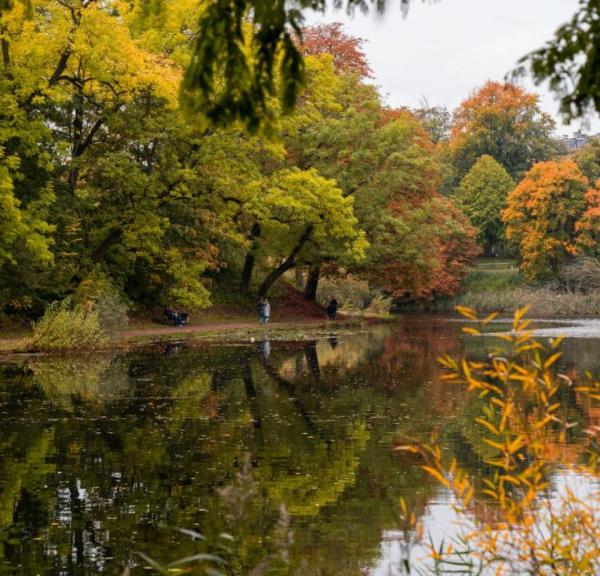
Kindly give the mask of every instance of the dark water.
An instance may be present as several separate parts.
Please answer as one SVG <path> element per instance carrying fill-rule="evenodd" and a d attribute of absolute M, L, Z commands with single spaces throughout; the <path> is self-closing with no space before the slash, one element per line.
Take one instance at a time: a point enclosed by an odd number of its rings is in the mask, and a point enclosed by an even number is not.
<path fill-rule="evenodd" d="M 138 551 L 164 562 L 203 551 L 227 556 L 235 574 L 246 574 L 253 567 L 287 549 L 289 565 L 283 569 L 276 559 L 271 564 L 272 573 L 312 575 L 397 574 L 404 526 L 399 513 L 401 496 L 434 532 L 445 530 L 452 516 L 447 494 L 408 457 L 392 450 L 394 444 L 426 439 L 436 431 L 445 450 L 478 475 L 481 465 L 477 432 L 470 423 L 470 403 L 462 390 L 440 381 L 436 360 L 441 354 L 482 353 L 480 340 L 462 338 L 459 324 L 431 318 L 417 318 L 330 340 L 207 346 L 196 348 L 170 345 L 124 354 L 83 358 L 28 358 L 0 365 L 0 574 L 45 575 L 121 574 L 125 565 L 133 565 L 133 574 L 147 573 Z M 600 339 L 567 339 L 564 367 L 570 371 L 588 368 L 600 374 Z M 251 457 L 251 478 L 235 482 L 249 453 Z M 195 540 L 172 527 L 184 527 L 201 533 L 206 540 Z M 289 514 L 289 530 L 280 520 L 281 502 Z M 582 422 L 592 417 L 573 402 Z M 581 445 L 561 447 L 577 456 Z"/>

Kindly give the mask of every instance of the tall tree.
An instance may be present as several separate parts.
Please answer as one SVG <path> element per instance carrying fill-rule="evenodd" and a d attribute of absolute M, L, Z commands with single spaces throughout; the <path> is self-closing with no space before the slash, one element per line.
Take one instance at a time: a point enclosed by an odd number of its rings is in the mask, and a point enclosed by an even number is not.
<path fill-rule="evenodd" d="M 389 2 L 384 0 L 282 0 L 275 2 L 268 0 L 224 0 L 210 3 L 199 19 L 200 31 L 184 84 L 184 97 L 196 111 L 204 112 L 215 122 L 231 122 L 242 120 L 251 129 L 257 129 L 263 121 L 269 120 L 268 101 L 274 97 L 280 99 L 284 111 L 292 111 L 304 84 L 304 61 L 292 38 L 302 29 L 305 12 L 309 10 L 324 12 L 327 8 L 344 6 L 349 10 L 374 8 L 382 11 Z M 591 108 L 600 109 L 600 61 L 596 56 L 600 48 L 600 36 L 597 31 L 600 12 L 597 0 L 580 0 L 580 6 L 571 22 L 559 28 L 551 41 L 522 60 L 521 74 L 529 67 L 537 82 L 550 81 L 550 86 L 561 98 L 563 111 L 568 118 L 580 116 Z M 411 0 L 398 0 L 405 13 Z"/>
<path fill-rule="evenodd" d="M 478 230 L 478 242 L 483 248 L 484 255 L 489 257 L 497 254 L 504 235 L 501 214 L 506 205 L 508 194 L 516 185 L 504 167 L 490 156 L 484 154 L 473 166 L 461 181 L 459 187 L 455 190 L 453 197 L 459 206 Z"/>
<path fill-rule="evenodd" d="M 549 161 L 536 164 L 510 194 L 508 198 L 508 205 L 503 214 L 507 238 L 518 245 L 521 257 L 522 267 L 531 279 L 541 279 L 558 275 L 560 267 L 579 252 L 580 244 L 577 238 L 582 217 L 591 208 L 595 208 L 598 194 L 586 194 L 588 187 L 588 181 L 573 161 L 566 159 L 559 161 Z"/>
<path fill-rule="evenodd" d="M 297 169 L 283 171 L 274 174 L 265 190 L 256 194 L 246 207 L 255 217 L 260 226 L 260 240 L 277 264 L 267 275 L 259 289 L 259 295 L 266 295 L 277 280 L 287 271 L 302 263 L 317 262 L 331 258 L 347 263 L 362 259 L 367 245 L 364 233 L 358 228 L 353 209 L 353 198 L 344 196 L 335 181 L 323 178 L 315 170 L 301 171 Z"/>
<path fill-rule="evenodd" d="M 455 171 L 455 181 L 458 183 L 482 155 L 489 155 L 501 164 L 514 179 L 518 179 L 536 162 L 550 159 L 558 152 L 558 145 L 553 137 L 554 123 L 551 117 L 540 109 L 537 95 L 525 92 L 522 88 L 510 83 L 501 83 L 489 81 L 477 90 L 456 109 L 453 116 L 453 126 L 450 142 L 450 150 Z"/>
<path fill-rule="evenodd" d="M 444 106 L 432 106 L 425 99 L 419 107 L 413 110 L 414 115 L 420 120 L 424 128 L 427 132 L 432 142 L 436 144 L 440 142 L 445 142 L 449 139 L 452 127 L 452 116 L 448 109 Z"/>
<path fill-rule="evenodd" d="M 583 146 L 574 152 L 571 156 L 581 170 L 591 183 L 595 183 L 600 177 L 600 138 L 592 138 Z"/>
<path fill-rule="evenodd" d="M 361 78 L 367 78 L 372 76 L 372 71 L 367 60 L 363 47 L 366 40 L 345 34 L 342 23 L 337 22 L 328 24 L 320 24 L 304 28 L 300 39 L 303 56 L 311 55 L 328 54 L 332 56 L 334 65 L 337 72 L 356 74 Z"/>

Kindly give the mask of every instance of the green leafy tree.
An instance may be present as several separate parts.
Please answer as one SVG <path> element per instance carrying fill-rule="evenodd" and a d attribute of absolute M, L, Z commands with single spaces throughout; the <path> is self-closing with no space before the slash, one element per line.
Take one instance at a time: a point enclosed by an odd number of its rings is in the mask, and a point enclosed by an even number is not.
<path fill-rule="evenodd" d="M 501 247 L 504 235 L 501 214 L 506 205 L 508 194 L 516 185 L 504 167 L 490 156 L 484 154 L 473 166 L 461 181 L 460 185 L 454 192 L 453 197 L 459 206 L 469 218 L 471 222 L 478 230 L 478 243 L 483 246 L 484 256 L 493 256 Z"/>
<path fill-rule="evenodd" d="M 324 178 L 313 169 L 305 171 L 294 169 L 275 173 L 264 190 L 259 190 L 248 204 L 247 210 L 254 215 L 261 229 L 261 244 L 268 249 L 268 253 L 280 263 L 266 276 L 259 289 L 259 295 L 266 295 L 276 280 L 289 270 L 306 261 L 312 262 L 331 257 L 347 263 L 362 260 L 367 244 L 364 233 L 358 228 L 358 222 L 353 210 L 353 198 L 345 197 L 335 181 Z"/>
<path fill-rule="evenodd" d="M 193 110 L 206 113 L 213 121 L 229 123 L 241 120 L 253 131 L 269 119 L 269 101 L 278 98 L 284 111 L 292 111 L 304 86 L 305 72 L 301 51 L 294 41 L 294 36 L 300 33 L 304 20 L 304 13 L 309 10 L 324 11 L 330 6 L 367 10 L 372 7 L 381 11 L 391 2 L 383 0 L 281 0 L 275 3 L 268 0 L 222 0 L 208 5 L 199 19 L 200 30 L 183 87 L 184 99 Z M 567 118 L 578 117 L 591 108 L 600 109 L 599 64 L 596 57 L 600 43 L 597 28 L 600 10 L 596 0 L 580 0 L 579 8 L 571 21 L 558 29 L 553 39 L 540 49 L 523 58 L 517 73 L 522 73 L 529 67 L 536 82 L 550 81 L 550 86 L 561 98 L 561 107 Z M 405 12 L 411 0 L 399 0 Z M 149 2 L 149 6 L 161 5 Z M 470 166 L 459 177 L 463 176 Z"/>
<path fill-rule="evenodd" d="M 592 184 L 596 182 L 600 179 L 600 138 L 592 138 L 583 146 L 574 152 L 571 157 L 576 162 L 580 169 Z"/>

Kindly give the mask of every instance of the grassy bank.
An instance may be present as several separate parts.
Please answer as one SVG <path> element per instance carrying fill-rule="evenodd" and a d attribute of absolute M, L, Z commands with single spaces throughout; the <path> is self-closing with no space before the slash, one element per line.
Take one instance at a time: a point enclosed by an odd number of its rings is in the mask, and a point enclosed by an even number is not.
<path fill-rule="evenodd" d="M 81 318 L 77 310 L 67 313 L 61 309 L 51 318 L 44 338 L 39 337 L 41 322 L 33 329 L 18 325 L 3 325 L 0 339 L 0 354 L 27 353 L 87 353 L 91 350 L 104 350 L 125 349 L 159 342 L 185 341 L 189 343 L 214 341 L 241 342 L 267 339 L 278 340 L 298 340 L 319 338 L 359 329 L 366 323 L 384 320 L 364 315 L 343 317 L 333 322 L 326 320 L 323 308 L 315 303 L 307 302 L 296 290 L 285 290 L 271 298 L 272 310 L 271 323 L 262 326 L 258 322 L 254 302 L 249 299 L 239 299 L 235 302 L 218 302 L 213 307 L 191 316 L 190 323 L 182 327 L 174 327 L 165 323 L 160 310 L 150 311 L 132 316 L 128 322 L 109 332 L 86 331 L 85 326 L 90 318 Z M 86 340 L 77 336 L 80 332 L 91 337 Z"/>
<path fill-rule="evenodd" d="M 600 315 L 600 292 L 592 291 L 586 292 L 570 292 L 547 286 L 534 286 L 527 283 L 519 270 L 513 267 L 494 268 L 489 266 L 474 268 L 467 277 L 463 294 L 451 300 L 433 303 L 428 311 L 451 312 L 455 305 L 467 306 L 482 312 L 492 312 L 511 313 L 515 310 L 526 305 L 530 306 L 530 315 L 545 317 L 580 317 Z"/>
<path fill-rule="evenodd" d="M 311 340 L 360 330 L 369 323 L 375 323 L 376 319 L 347 318 L 331 322 L 320 320 L 302 320 L 273 323 L 266 325 L 253 324 L 245 322 L 231 321 L 224 323 L 190 325 L 180 328 L 153 325 L 144 323 L 106 339 L 102 344 L 89 349 L 47 351 L 43 350 L 36 351 L 31 348 L 31 335 L 0 339 L 0 355 L 7 354 L 38 352 L 45 353 L 83 353 L 101 350 L 123 350 L 151 344 L 175 342 L 197 343 L 208 342 L 248 342 L 254 340 Z"/>

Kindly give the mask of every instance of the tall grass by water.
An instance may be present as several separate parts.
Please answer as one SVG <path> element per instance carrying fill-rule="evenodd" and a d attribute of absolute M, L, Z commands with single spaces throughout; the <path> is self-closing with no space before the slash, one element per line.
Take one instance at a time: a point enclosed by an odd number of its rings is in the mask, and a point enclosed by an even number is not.
<path fill-rule="evenodd" d="M 496 290 L 492 289 L 478 292 L 468 292 L 453 301 L 452 305 L 458 304 L 474 308 L 483 311 L 490 311 L 509 312 L 520 306 L 528 305 L 531 314 L 539 316 L 560 316 L 567 317 L 600 315 L 600 292 L 589 292 L 591 293 L 561 291 L 547 287 L 533 287 L 523 286 L 505 290 Z"/>
<path fill-rule="evenodd" d="M 466 279 L 464 293 L 453 299 L 432 303 L 427 309 L 434 312 L 452 312 L 456 305 L 469 307 L 485 312 L 497 311 L 503 313 L 508 313 L 523 306 L 529 306 L 530 314 L 538 316 L 558 316 L 567 317 L 600 315 L 600 290 L 565 290 L 556 285 L 538 286 L 527 284 L 521 272 L 516 268 L 488 268 L 477 267 L 472 270 Z"/>

